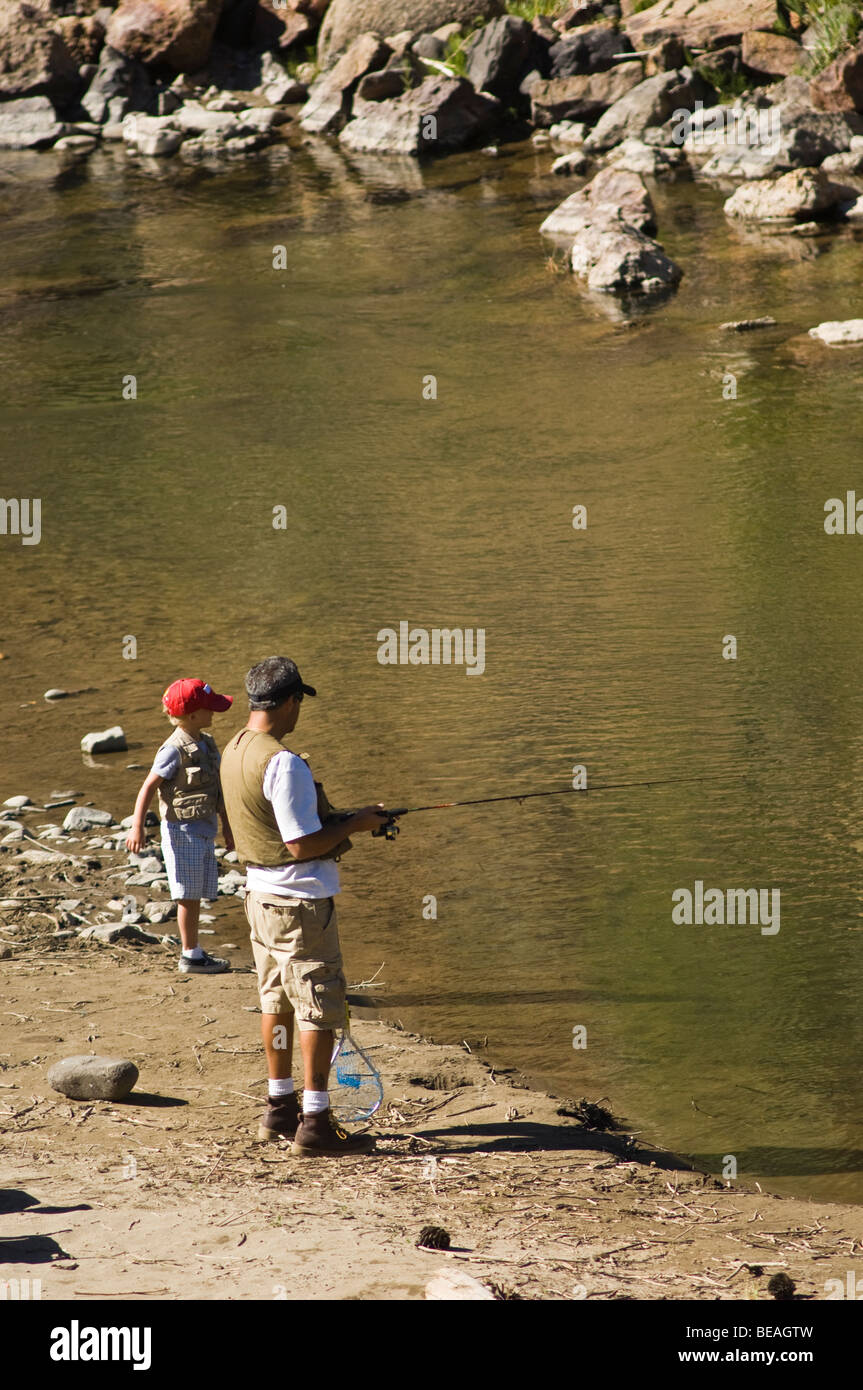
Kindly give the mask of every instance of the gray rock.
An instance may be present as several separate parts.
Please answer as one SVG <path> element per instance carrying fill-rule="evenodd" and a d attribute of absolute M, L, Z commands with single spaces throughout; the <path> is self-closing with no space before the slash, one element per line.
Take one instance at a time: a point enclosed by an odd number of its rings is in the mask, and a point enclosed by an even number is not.
<path fill-rule="evenodd" d="M 88 733 L 81 739 L 81 751 L 90 754 L 94 754 L 127 750 L 126 738 L 122 727 L 115 726 L 105 731 Z"/>
<path fill-rule="evenodd" d="M 582 146 L 589 127 L 585 123 L 565 121 L 553 125 L 548 132 L 552 140 L 560 144 Z"/>
<path fill-rule="evenodd" d="M 634 52 L 631 41 L 625 33 L 619 32 L 607 24 L 582 27 L 553 45 L 549 53 L 552 77 L 566 77 L 606 71 L 616 66 L 615 59 L 617 55 Z"/>
<path fill-rule="evenodd" d="M 177 905 L 173 902 L 166 902 L 150 901 L 145 904 L 144 915 L 152 925 L 158 925 L 177 917 Z"/>
<path fill-rule="evenodd" d="M 270 103 L 275 106 L 303 104 L 308 99 L 309 91 L 307 84 L 297 79 L 293 79 L 286 76 L 284 80 L 270 83 L 264 87 L 263 94 Z"/>
<path fill-rule="evenodd" d="M 512 99 L 526 73 L 538 66 L 545 54 L 546 47 L 526 20 L 512 15 L 505 15 L 492 21 L 468 40 L 463 49 L 466 56 L 466 76 L 476 89 L 508 101 Z"/>
<path fill-rule="evenodd" d="M 176 152 L 184 138 L 183 131 L 177 129 L 174 115 L 162 116 L 150 116 L 133 113 L 126 117 L 123 123 L 123 137 L 127 148 L 135 150 L 141 155 L 150 157 L 165 156 Z"/>
<path fill-rule="evenodd" d="M 26 838 L 23 825 L 8 822 L 4 823 L 9 826 L 8 832 L 0 840 L 0 844 L 5 845 L 11 845 L 22 841 Z"/>
<path fill-rule="evenodd" d="M 411 45 L 412 52 L 419 57 L 440 61 L 444 59 L 447 44 L 438 36 L 432 33 L 425 33 L 420 35 Z"/>
<path fill-rule="evenodd" d="M 127 921 L 119 923 L 107 923 L 96 926 L 88 926 L 78 931 L 78 937 L 82 940 L 96 941 L 102 944 L 112 944 L 122 939 L 138 942 L 144 944 L 157 944 L 159 940 L 158 936 L 145 931 L 139 926 Z"/>
<path fill-rule="evenodd" d="M 856 175 L 863 173 L 863 150 L 857 148 L 833 154 L 827 157 L 820 166 L 827 174 Z"/>
<path fill-rule="evenodd" d="M 106 44 L 102 51 L 97 71 L 81 103 L 92 120 L 98 124 L 120 124 L 129 112 L 150 112 L 156 109 L 157 90 L 146 69 L 139 61 L 126 57 Z"/>
<path fill-rule="evenodd" d="M 239 889 L 245 887 L 246 877 L 244 873 L 236 870 L 231 870 L 219 878 L 219 892 L 226 895 L 233 894 Z"/>
<path fill-rule="evenodd" d="M 100 141 L 92 136 L 80 134 L 69 134 L 62 137 L 54 143 L 53 149 L 81 154 L 89 153 L 98 147 Z"/>
<path fill-rule="evenodd" d="M 364 101 L 378 101 L 391 99 L 400 96 L 411 83 L 406 83 L 404 75 L 399 70 L 387 68 L 379 71 L 366 74 L 360 81 L 357 88 L 357 97 Z"/>
<path fill-rule="evenodd" d="M 801 218 L 809 219 L 827 214 L 843 203 L 853 201 L 854 192 L 840 185 L 831 183 L 827 175 L 818 169 L 791 170 L 774 180 L 753 181 L 742 184 L 724 204 L 726 216 L 766 222 L 786 222 Z"/>
<path fill-rule="evenodd" d="M 54 108 L 46 96 L 34 96 L 6 102 L 0 105 L 0 149 L 24 150 L 50 146 L 64 133 L 65 127 L 57 118 Z"/>
<path fill-rule="evenodd" d="M 161 855 L 149 849 L 141 854 L 129 853 L 128 858 L 130 864 L 135 866 L 138 870 L 145 873 L 162 871 L 163 865 Z"/>
<path fill-rule="evenodd" d="M 506 7 L 502 0 L 331 0 L 320 30 L 318 45 L 318 59 L 322 68 L 328 68 L 341 53 L 345 52 L 357 36 L 365 32 L 375 31 L 383 35 L 397 34 L 409 29 L 415 34 L 440 31 L 441 26 L 455 24 L 471 29 L 478 20 L 489 19 L 502 15 Z"/>
<path fill-rule="evenodd" d="M 557 239 L 570 239 L 597 220 L 598 211 L 611 212 L 632 227 L 645 231 L 655 227 L 655 213 L 650 196 L 642 180 L 638 175 L 610 167 L 600 171 L 588 185 L 572 194 L 550 213 L 539 228 L 542 233 Z"/>
<path fill-rule="evenodd" d="M 131 1061 L 126 1059 L 84 1055 L 66 1058 L 53 1065 L 47 1073 L 47 1079 L 52 1088 L 70 1098 L 78 1100 L 89 1100 L 96 1099 L 114 1101 L 122 1100 L 131 1092 L 139 1077 L 138 1067 Z"/>
<path fill-rule="evenodd" d="M 313 83 L 308 100 L 300 113 L 300 122 L 304 129 L 314 133 L 336 133 L 343 128 L 350 115 L 352 98 L 358 84 L 366 74 L 383 68 L 393 52 L 377 33 L 365 33 L 358 36 L 332 69 Z"/>
<path fill-rule="evenodd" d="M 709 100 L 713 89 L 688 67 L 678 71 L 664 72 L 640 82 L 611 106 L 600 118 L 596 126 L 585 142 L 586 148 L 597 150 L 609 149 L 629 136 L 641 136 L 647 127 L 663 125 L 677 110 L 691 110 L 697 100 Z"/>
<path fill-rule="evenodd" d="M 577 176 L 586 173 L 590 166 L 590 158 L 579 151 L 576 151 L 559 156 L 552 164 L 552 173 L 561 176 Z"/>
<path fill-rule="evenodd" d="M 50 864 L 56 865 L 63 862 L 65 856 L 54 851 L 33 849 L 25 851 L 20 857 L 26 863 L 35 867 L 41 867 Z"/>
<path fill-rule="evenodd" d="M 844 321 L 826 321 L 809 330 L 809 336 L 818 339 L 828 345 L 832 346 L 863 342 L 863 319 L 853 319 Z"/>
<path fill-rule="evenodd" d="M 194 134 L 214 133 L 229 138 L 244 135 L 250 130 L 234 112 L 213 110 L 196 102 L 187 102 L 164 120 L 175 129 Z"/>
<path fill-rule="evenodd" d="M 69 692 L 63 689 L 57 688 L 52 688 L 45 692 L 43 698 L 50 701 L 68 698 Z"/>
<path fill-rule="evenodd" d="M 427 79 L 418 87 L 393 100 L 381 103 L 355 102 L 355 117 L 341 133 L 340 139 L 348 148 L 359 151 L 414 155 L 435 154 L 460 148 L 487 135 L 496 123 L 501 107 L 496 98 L 475 92 L 470 83 L 461 78 L 432 77 Z"/>
<path fill-rule="evenodd" d="M 618 169 L 641 175 L 659 177 L 688 167 L 686 156 L 680 148 L 649 145 L 635 138 L 628 138 L 608 155 L 609 164 Z"/>
<path fill-rule="evenodd" d="M 145 818 L 145 827 L 152 826 L 156 826 L 160 824 L 159 820 L 153 811 L 147 811 Z M 131 829 L 134 819 L 134 814 L 123 818 L 120 824 L 122 830 L 127 830 Z"/>
<path fill-rule="evenodd" d="M 290 119 L 287 114 L 268 107 L 243 107 L 239 114 L 240 119 L 244 126 L 255 128 L 265 132 L 273 130 Z"/>
<path fill-rule="evenodd" d="M 785 112 L 782 107 L 758 111 L 748 124 L 738 118 L 723 130 L 711 131 L 706 119 L 712 113 L 704 111 L 705 124 L 702 133 L 697 130 L 684 140 L 684 148 L 693 155 L 703 152 L 711 154 L 701 171 L 705 178 L 731 177 L 756 179 L 797 168 L 815 167 L 850 150 L 852 140 L 856 138 L 856 117 L 812 112 Z M 755 116 L 761 124 L 760 130 L 756 127 Z M 729 108 L 720 108 L 728 116 Z M 739 124 L 741 138 L 737 138 Z M 837 166 L 836 172 L 845 172 Z"/>
<path fill-rule="evenodd" d="M 543 127 L 569 121 L 593 121 L 614 107 L 619 100 L 641 83 L 641 73 L 629 64 L 607 72 L 537 81 L 530 86 L 531 118 L 534 124 Z"/>
<path fill-rule="evenodd" d="M 672 290 L 682 277 L 682 270 L 666 256 L 661 246 L 639 229 L 629 225 L 608 209 L 598 214 L 595 222 L 578 233 L 572 246 L 571 261 L 573 271 L 586 280 L 589 289 L 620 295 L 655 295 Z"/>
<path fill-rule="evenodd" d="M 63 830 L 68 832 L 85 830 L 95 826 L 105 826 L 113 823 L 113 817 L 110 812 L 84 806 L 75 806 L 67 815 L 62 826 Z"/>
<path fill-rule="evenodd" d="M 28 796 L 24 795 L 18 795 L 8 798 L 3 804 L 4 807 L 14 810 L 20 810 L 33 804 Z"/>

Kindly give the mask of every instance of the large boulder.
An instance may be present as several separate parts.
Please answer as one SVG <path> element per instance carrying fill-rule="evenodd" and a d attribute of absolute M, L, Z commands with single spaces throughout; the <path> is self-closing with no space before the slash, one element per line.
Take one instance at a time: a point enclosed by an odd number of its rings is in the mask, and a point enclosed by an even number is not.
<path fill-rule="evenodd" d="M 608 25 L 595 25 L 580 29 L 556 43 L 550 49 L 551 77 L 566 77 L 606 71 L 615 66 L 616 55 L 633 51 L 632 43 L 627 36 Z"/>
<path fill-rule="evenodd" d="M 647 127 L 663 125 L 675 112 L 694 109 L 697 101 L 709 100 L 714 92 L 703 79 L 687 67 L 677 71 L 660 73 L 639 83 L 605 112 L 585 142 L 585 149 L 606 150 L 630 137 L 639 137 Z"/>
<path fill-rule="evenodd" d="M 673 289 L 682 277 L 682 270 L 666 256 L 661 246 L 644 232 L 629 224 L 617 214 L 606 209 L 599 212 L 595 220 L 578 233 L 571 249 L 570 258 L 573 271 L 586 280 L 588 288 L 596 291 L 621 295 L 660 295 Z"/>
<path fill-rule="evenodd" d="M 106 44 L 102 51 L 97 70 L 81 103 L 91 120 L 97 123 L 109 122 L 119 125 L 130 112 L 149 112 L 155 110 L 157 91 L 143 64 L 134 59 L 129 59 Z"/>
<path fill-rule="evenodd" d="M 799 44 L 790 38 L 758 30 L 743 33 L 741 47 L 741 62 L 746 71 L 757 78 L 766 81 L 785 77 L 791 74 L 805 55 Z"/>
<path fill-rule="evenodd" d="M 334 66 L 313 84 L 307 101 L 300 112 L 300 122 L 304 129 L 317 133 L 336 133 L 345 125 L 350 115 L 352 97 L 361 79 L 367 74 L 382 69 L 393 52 L 377 33 L 367 33 L 359 36 Z"/>
<path fill-rule="evenodd" d="M 465 74 L 476 90 L 489 92 L 496 97 L 509 100 L 513 97 L 526 73 L 544 62 L 547 48 L 526 20 L 511 15 L 507 15 L 494 20 L 483 28 L 464 45 L 467 64 Z"/>
<path fill-rule="evenodd" d="M 643 81 L 639 65 L 626 64 L 607 71 L 579 76 L 556 78 L 534 82 L 530 87 L 531 117 L 533 124 L 540 127 L 551 126 L 563 121 L 592 122 L 599 117 Z"/>
<path fill-rule="evenodd" d="M 499 116 L 502 104 L 489 95 L 477 93 L 465 78 L 430 77 L 416 88 L 393 100 L 380 102 L 364 102 L 355 98 L 354 107 L 355 118 L 342 131 L 340 139 L 348 149 L 363 152 L 417 155 L 441 153 L 464 147 L 489 133 Z"/>
<path fill-rule="evenodd" d="M 810 220 L 834 211 L 841 204 L 853 201 L 855 194 L 852 190 L 831 182 L 828 176 L 820 169 L 802 169 L 789 172 L 772 181 L 754 181 L 743 183 L 723 205 L 727 216 L 767 222 L 789 222 L 799 219 Z"/>
<path fill-rule="evenodd" d="M 107 26 L 106 41 L 116 51 L 147 64 L 163 64 L 178 73 L 194 71 L 207 63 L 223 0 L 121 0 Z"/>
<path fill-rule="evenodd" d="M 831 112 L 863 111 L 863 43 L 837 58 L 811 81 L 809 91 L 812 104 L 818 111 Z"/>
<path fill-rule="evenodd" d="M 648 191 L 639 175 L 617 168 L 609 167 L 600 171 L 589 184 L 569 196 L 551 212 L 541 225 L 540 232 L 557 240 L 565 240 L 573 237 L 608 211 L 640 231 L 655 230 L 655 213 Z"/>
<path fill-rule="evenodd" d="M 0 149 L 28 149 L 48 146 L 63 135 L 65 127 L 58 120 L 53 106 L 46 96 L 35 96 L 7 102 L 0 105 Z"/>
<path fill-rule="evenodd" d="M 79 84 L 78 66 L 63 37 L 50 24 L 52 16 L 34 4 L 22 3 L 17 0 L 3 0 L 0 10 L 0 101 L 40 95 L 50 96 L 62 100 L 72 95 Z"/>
<path fill-rule="evenodd" d="M 700 171 L 707 178 L 733 177 L 759 179 L 797 168 L 814 168 L 828 158 L 851 149 L 851 143 L 863 128 L 863 120 L 858 116 L 814 112 L 810 110 L 785 113 L 780 107 L 747 111 L 751 120 L 739 120 L 739 130 L 727 126 L 729 112 L 735 108 L 721 108 L 725 114 L 726 132 L 711 139 L 710 131 L 696 132 L 682 143 L 689 155 L 705 151 L 711 155 Z"/>
<path fill-rule="evenodd" d="M 660 0 L 655 4 L 629 17 L 624 24 L 625 31 L 638 48 L 651 48 L 669 38 L 678 38 L 689 48 L 719 48 L 739 42 L 744 32 L 755 30 L 772 30 L 778 18 L 776 0 Z"/>
<path fill-rule="evenodd" d="M 468 28 L 483 20 L 495 18 L 503 14 L 506 8 L 503 0 L 332 0 L 321 26 L 318 45 L 318 63 L 325 69 L 363 32 L 375 31 L 386 37 L 410 29 L 413 33 L 432 32 L 451 22 L 458 22 Z"/>

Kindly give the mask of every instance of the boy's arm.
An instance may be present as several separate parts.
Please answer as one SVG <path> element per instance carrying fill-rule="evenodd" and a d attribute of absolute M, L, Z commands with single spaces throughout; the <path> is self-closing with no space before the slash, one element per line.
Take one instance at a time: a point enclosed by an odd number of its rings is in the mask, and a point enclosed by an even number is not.
<path fill-rule="evenodd" d="M 236 847 L 230 825 L 228 820 L 226 811 L 223 809 L 220 813 L 221 827 L 226 851 L 230 852 Z"/>
<path fill-rule="evenodd" d="M 133 814 L 133 823 L 125 842 L 128 851 L 138 853 L 144 848 L 146 842 L 145 829 L 145 820 L 154 792 L 164 779 L 156 773 L 151 772 L 147 777 L 142 785 L 137 798 Z"/>

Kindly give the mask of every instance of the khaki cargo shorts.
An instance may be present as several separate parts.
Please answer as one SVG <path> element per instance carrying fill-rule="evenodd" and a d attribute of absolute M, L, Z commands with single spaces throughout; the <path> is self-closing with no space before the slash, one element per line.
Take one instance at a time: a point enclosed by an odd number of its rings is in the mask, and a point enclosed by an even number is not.
<path fill-rule="evenodd" d="M 304 899 L 252 891 L 245 894 L 244 907 L 251 930 L 251 942 L 257 970 L 262 1013 L 279 1014 L 294 1012 L 300 1031 L 323 1031 L 342 1028 L 345 1022 L 346 981 L 343 971 L 334 898 Z"/>

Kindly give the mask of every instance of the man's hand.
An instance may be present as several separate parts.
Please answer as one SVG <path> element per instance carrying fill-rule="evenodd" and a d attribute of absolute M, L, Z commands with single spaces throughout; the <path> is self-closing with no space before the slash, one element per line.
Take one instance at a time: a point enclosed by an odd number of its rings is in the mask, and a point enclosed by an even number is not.
<path fill-rule="evenodd" d="M 387 814 L 383 807 L 383 803 L 365 807 L 355 812 L 346 826 L 349 834 L 378 830 L 387 818 Z"/>
<path fill-rule="evenodd" d="M 144 849 L 146 843 L 146 836 L 143 824 L 133 823 L 126 838 L 125 844 L 128 852 L 139 853 Z"/>

